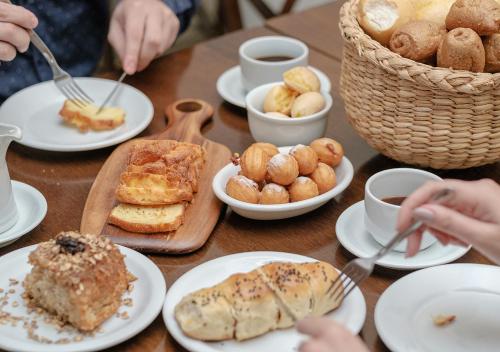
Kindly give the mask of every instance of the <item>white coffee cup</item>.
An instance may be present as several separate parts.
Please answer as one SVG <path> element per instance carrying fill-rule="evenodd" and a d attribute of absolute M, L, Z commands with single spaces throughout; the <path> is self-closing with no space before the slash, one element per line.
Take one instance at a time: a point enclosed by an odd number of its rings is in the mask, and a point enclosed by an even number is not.
<path fill-rule="evenodd" d="M 429 181 L 441 181 L 442 179 L 438 176 L 429 172 L 417 169 L 407 168 L 395 168 L 379 172 L 371 176 L 365 184 L 365 196 L 364 200 L 365 210 L 364 222 L 367 230 L 377 242 L 384 246 L 396 235 L 396 224 L 400 206 L 388 203 L 382 200 L 393 197 L 407 197 L 416 190 Z M 430 246 L 436 242 L 436 238 L 428 233 L 424 233 L 420 250 L 424 249 Z M 405 239 L 393 249 L 402 252 L 406 250 L 407 242 Z"/>
<path fill-rule="evenodd" d="M 308 48 L 303 42 L 289 37 L 281 36 L 264 36 L 251 39 L 243 43 L 239 49 L 240 65 L 242 74 L 243 86 L 247 92 L 258 86 L 269 83 L 283 80 L 282 74 L 286 71 L 297 66 L 307 66 L 309 52 Z M 290 60 L 282 61 L 270 61 L 258 60 L 259 58 L 272 57 L 281 57 L 290 57 Z"/>

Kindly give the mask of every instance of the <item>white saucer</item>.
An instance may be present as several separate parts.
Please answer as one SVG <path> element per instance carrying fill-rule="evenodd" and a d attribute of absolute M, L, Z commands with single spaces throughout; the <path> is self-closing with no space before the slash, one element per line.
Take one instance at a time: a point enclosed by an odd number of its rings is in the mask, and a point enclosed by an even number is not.
<path fill-rule="evenodd" d="M 391 351 L 400 352 L 426 352 L 437 351 L 441 352 L 498 351 L 500 344 L 500 335 L 498 331 L 500 324 L 500 276 L 500 268 L 496 266 L 473 264 L 452 264 L 425 269 L 409 274 L 398 280 L 385 290 L 376 304 L 374 316 L 376 328 L 382 340 Z M 433 318 L 439 315 L 456 315 L 455 321 L 446 326 L 436 326 L 433 322 Z"/>
<path fill-rule="evenodd" d="M 90 131 L 82 134 L 77 128 L 69 126 L 63 122 L 58 113 L 62 106 L 65 98 L 56 87 L 53 81 L 46 81 L 26 88 L 9 97 L 0 108 L 0 122 L 13 124 L 23 129 L 23 137 L 19 143 L 34 148 L 43 150 L 64 152 L 85 151 L 103 148 L 123 142 L 135 136 L 145 129 L 151 121 L 154 113 L 152 104 L 148 97 L 135 88 L 123 83 L 109 105 L 122 107 L 126 111 L 125 123 L 115 129 L 108 131 Z M 98 78 L 74 78 L 78 83 L 99 105 L 115 86 L 116 81 Z"/>
<path fill-rule="evenodd" d="M 364 207 L 364 201 L 360 201 L 351 206 L 343 212 L 336 222 L 336 234 L 339 241 L 348 251 L 358 257 L 368 257 L 373 255 L 383 247 L 373 238 L 365 228 L 363 219 Z M 413 270 L 449 263 L 463 256 L 469 251 L 470 247 L 453 246 L 453 245 L 444 246 L 437 242 L 436 243 L 421 251 L 415 256 L 411 258 L 405 258 L 405 253 L 396 251 L 392 251 L 375 263 L 378 265 L 392 269 Z"/>
<path fill-rule="evenodd" d="M 217 80 L 217 90 L 219 94 L 223 99 L 232 104 L 242 108 L 246 108 L 245 98 L 247 93 L 244 88 L 242 82 L 240 65 L 237 65 L 225 71 Z M 311 69 L 317 74 L 321 84 L 322 90 L 329 93 L 331 90 L 331 84 L 329 78 L 320 70 L 310 66 Z"/>
<path fill-rule="evenodd" d="M 218 342 L 210 342 L 195 340 L 184 335 L 177 323 L 174 314 L 175 307 L 185 295 L 198 289 L 211 286 L 222 281 L 234 273 L 251 271 L 257 267 L 273 261 L 305 262 L 316 261 L 312 258 L 295 254 L 279 252 L 247 252 L 230 255 L 211 260 L 195 267 L 179 278 L 168 290 L 163 310 L 163 319 L 170 333 L 183 347 L 193 352 L 217 352 L 224 351 L 255 352 L 296 351 L 297 347 L 304 338 L 294 327 L 272 331 L 264 335 L 240 342 L 233 340 Z M 364 323 L 366 315 L 366 302 L 360 290 L 356 288 L 343 302 L 339 308 L 327 314 L 326 316 L 342 324 L 354 334 L 358 334 Z"/>
<path fill-rule="evenodd" d="M 139 279 L 133 282 L 134 289 L 123 296 L 132 299 L 132 306 L 123 306 L 117 311 L 121 313 L 128 312 L 129 319 L 123 319 L 114 315 L 104 322 L 101 326 L 102 332 L 96 332 L 93 337 L 87 336 L 77 342 L 73 341 L 67 344 L 46 344 L 29 339 L 26 331 L 20 322 L 17 326 L 5 325 L 0 325 L 0 349 L 11 351 L 50 352 L 66 352 L 99 351 L 118 344 L 134 336 L 151 324 L 161 310 L 165 298 L 166 286 L 163 274 L 153 262 L 140 253 L 119 245 L 120 252 L 125 255 L 125 262 L 128 270 Z M 3 307 L 4 310 L 18 316 L 27 316 L 27 309 L 21 296 L 23 292 L 22 285 L 24 278 L 31 270 L 31 266 L 28 262 L 28 254 L 35 249 L 37 245 L 22 248 L 0 257 L 0 287 L 8 290 L 14 287 L 15 293 L 11 294 L 9 300 L 10 304 Z M 67 338 L 72 339 L 80 334 L 76 332 L 66 332 L 58 333 L 55 327 L 46 323 L 39 317 L 37 320 L 39 328 L 34 331 L 39 335 L 54 340 L 61 338 Z M 9 286 L 9 278 L 17 279 L 20 283 L 15 286 Z M 11 305 L 15 301 L 19 302 L 17 308 Z"/>
<path fill-rule="evenodd" d="M 18 210 L 18 219 L 15 225 L 6 231 L 0 234 L 0 247 L 6 246 L 12 243 L 37 226 L 45 217 L 47 210 L 47 203 L 42 193 L 30 185 L 17 181 L 11 181 L 12 185 L 14 199 Z"/>

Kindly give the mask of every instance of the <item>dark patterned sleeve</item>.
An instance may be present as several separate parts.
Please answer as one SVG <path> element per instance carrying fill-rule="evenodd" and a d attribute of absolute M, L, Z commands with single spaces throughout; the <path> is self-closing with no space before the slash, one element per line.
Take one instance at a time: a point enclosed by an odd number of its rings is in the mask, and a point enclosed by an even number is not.
<path fill-rule="evenodd" d="M 179 33 L 182 33 L 189 25 L 192 16 L 196 10 L 196 8 L 201 0 L 162 0 L 177 16 L 180 22 L 180 29 Z"/>

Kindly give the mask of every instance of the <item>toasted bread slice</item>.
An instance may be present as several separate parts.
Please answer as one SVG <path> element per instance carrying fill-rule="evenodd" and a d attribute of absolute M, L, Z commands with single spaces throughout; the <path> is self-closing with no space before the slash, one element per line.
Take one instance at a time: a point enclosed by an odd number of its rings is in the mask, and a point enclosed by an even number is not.
<path fill-rule="evenodd" d="M 81 132 L 85 132 L 90 129 L 95 130 L 108 130 L 113 129 L 123 124 L 125 120 L 125 112 L 123 109 L 115 107 L 104 107 L 101 112 L 97 115 L 98 107 L 92 104 L 88 104 L 83 108 L 81 108 L 76 105 L 70 100 L 66 100 L 62 108 L 59 113 L 63 120 L 68 123 L 76 126 Z"/>
<path fill-rule="evenodd" d="M 177 230 L 182 224 L 184 220 L 185 205 L 181 203 L 172 205 L 158 206 L 145 206 L 125 204 L 120 204 L 113 209 L 107 221 L 127 231 L 133 232 L 144 233 L 168 232 Z"/>
<path fill-rule="evenodd" d="M 116 197 L 120 202 L 139 205 L 164 205 L 177 203 L 185 201 L 191 201 L 193 197 L 192 189 L 190 184 L 178 177 L 174 178 L 163 175 L 143 173 L 127 172 L 121 173 L 120 183 L 116 191 Z"/>

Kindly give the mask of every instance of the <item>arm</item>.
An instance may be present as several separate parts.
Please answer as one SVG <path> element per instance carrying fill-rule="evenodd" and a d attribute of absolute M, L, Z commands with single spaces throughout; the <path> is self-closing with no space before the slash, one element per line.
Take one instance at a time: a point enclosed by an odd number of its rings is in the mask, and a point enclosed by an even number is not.
<path fill-rule="evenodd" d="M 124 69 L 128 74 L 132 74 L 147 67 L 152 60 L 170 47 L 174 42 L 180 30 L 186 27 L 195 7 L 195 1 L 179 0 L 121 0 L 112 14 L 108 36 L 109 41 L 116 51 L 121 60 Z M 176 16 L 177 11 L 180 18 Z"/>
<path fill-rule="evenodd" d="M 39 21 L 33 13 L 20 6 L 5 3 L 0 1 L 0 61 L 12 61 L 18 52 L 24 53 L 28 49 L 30 41 L 28 30 L 35 28 Z"/>

